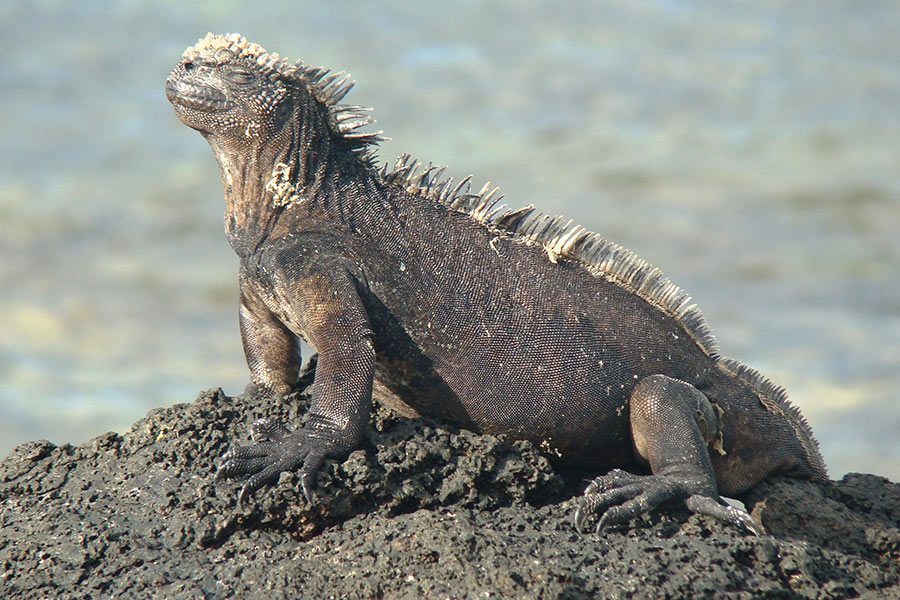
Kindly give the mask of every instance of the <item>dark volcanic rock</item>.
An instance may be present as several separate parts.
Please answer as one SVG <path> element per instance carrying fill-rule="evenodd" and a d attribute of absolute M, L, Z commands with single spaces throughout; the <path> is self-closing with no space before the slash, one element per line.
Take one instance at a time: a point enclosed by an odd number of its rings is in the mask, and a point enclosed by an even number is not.
<path fill-rule="evenodd" d="M 33 442 L 20 446 L 0 464 L 0 553 L 2 598 L 228 598 L 422 598 L 670 598 L 693 597 L 758 598 L 900 598 L 900 486 L 877 476 L 853 474 L 826 486 L 781 479 L 760 485 L 744 500 L 771 535 L 756 538 L 721 523 L 680 510 L 661 511 L 598 535 L 577 533 L 572 527 L 572 490 L 584 484 L 575 474 L 559 474 L 532 445 L 461 431 L 425 419 L 405 420 L 379 410 L 365 446 L 340 463 L 328 462 L 318 480 L 315 503 L 306 504 L 294 474 L 283 474 L 277 485 L 261 491 L 243 508 L 236 507 L 237 483 L 214 481 L 216 458 L 260 416 L 278 416 L 299 423 L 307 398 L 297 394 L 278 406 L 252 399 L 234 400 L 212 390 L 191 403 L 152 411 L 125 435 L 105 434 L 80 447 Z"/>

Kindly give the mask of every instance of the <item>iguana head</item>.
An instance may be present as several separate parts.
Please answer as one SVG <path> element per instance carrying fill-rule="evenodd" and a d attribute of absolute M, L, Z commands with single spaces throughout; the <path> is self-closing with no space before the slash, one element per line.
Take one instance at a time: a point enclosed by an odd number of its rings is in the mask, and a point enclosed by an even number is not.
<path fill-rule="evenodd" d="M 236 36 L 223 37 L 210 34 L 196 45 L 188 48 L 166 82 L 166 96 L 173 105 L 177 116 L 187 125 L 204 134 L 229 139 L 248 140 L 273 133 L 282 127 L 291 112 L 288 89 L 270 62 L 270 57 L 258 46 Z"/>
<path fill-rule="evenodd" d="M 372 122 L 364 108 L 337 104 L 354 84 L 345 73 L 332 74 L 327 69 L 306 67 L 300 63 L 293 64 L 236 34 L 222 36 L 209 33 L 195 45 L 187 48 L 166 82 L 166 96 L 173 105 L 177 116 L 187 125 L 212 138 L 245 148 L 255 140 L 269 140 L 291 120 L 299 127 L 325 129 L 322 133 L 347 140 L 351 144 L 361 148 L 380 139 L 379 132 L 360 132 L 359 128 Z"/>

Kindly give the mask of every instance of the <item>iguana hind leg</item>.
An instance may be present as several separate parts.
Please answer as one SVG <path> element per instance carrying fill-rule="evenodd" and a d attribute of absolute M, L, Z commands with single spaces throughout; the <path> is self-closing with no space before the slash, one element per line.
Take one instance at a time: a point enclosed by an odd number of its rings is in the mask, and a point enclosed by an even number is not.
<path fill-rule="evenodd" d="M 637 385 L 630 398 L 630 422 L 635 451 L 640 459 L 649 463 L 653 475 L 634 475 L 617 469 L 589 483 L 574 519 L 579 530 L 589 516 L 603 513 L 597 525 L 597 532 L 609 525 L 623 523 L 662 504 L 681 501 L 692 511 L 727 521 L 759 534 L 758 528 L 749 514 L 728 504 L 719 496 L 709 453 L 709 445 L 718 435 L 718 419 L 712 404 L 700 391 L 685 382 L 662 375 L 654 375 L 644 379 Z"/>

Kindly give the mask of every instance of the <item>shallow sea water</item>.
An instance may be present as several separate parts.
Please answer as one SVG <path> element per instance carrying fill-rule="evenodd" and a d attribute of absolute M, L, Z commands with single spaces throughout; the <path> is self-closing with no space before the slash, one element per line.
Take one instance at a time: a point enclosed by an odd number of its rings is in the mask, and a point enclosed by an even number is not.
<path fill-rule="evenodd" d="M 787 388 L 816 431 L 833 476 L 864 470 L 900 479 L 900 80 L 900 6 L 893 2 L 841 3 L 585 2 L 461 2 L 453 6 L 404 2 L 159 3 L 8 2 L 0 5 L 0 27 L 6 50 L 0 69 L 0 431 L 0 455 L 28 439 L 80 442 L 110 429 L 122 431 L 152 407 L 191 400 L 199 389 L 218 386 L 237 394 L 247 381 L 236 322 L 236 261 L 221 232 L 222 194 L 214 159 L 202 138 L 175 120 L 162 85 L 182 50 L 206 33 L 236 31 L 280 54 L 352 73 L 359 81 L 348 102 L 374 106 L 379 128 L 392 138 L 378 152 L 388 162 L 403 152 L 500 185 L 510 205 L 535 204 L 542 211 L 563 214 L 635 251 L 692 294 L 717 334 L 723 353 L 756 367 Z"/>

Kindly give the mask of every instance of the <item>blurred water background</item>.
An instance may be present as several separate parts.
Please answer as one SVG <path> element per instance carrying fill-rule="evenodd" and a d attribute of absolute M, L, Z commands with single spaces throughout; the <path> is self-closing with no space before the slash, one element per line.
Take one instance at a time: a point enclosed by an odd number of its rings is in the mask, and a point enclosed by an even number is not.
<path fill-rule="evenodd" d="M 511 205 L 534 204 L 546 212 L 566 214 L 655 263 L 699 302 L 727 355 L 744 361 L 786 386 L 815 429 L 833 476 L 856 470 L 900 478 L 900 11 L 898 2 L 700 2 L 469 1 L 454 3 L 323 1 L 179 3 L 106 0 L 98 2 L 12 1 L 0 4 L 0 31 L 4 44 L 0 81 L 0 456 L 30 438 L 77 443 L 108 430 L 124 431 L 150 408 L 192 400 L 199 390 L 218 386 L 237 394 L 248 380 L 236 324 L 236 261 L 221 231 L 222 193 L 214 157 L 201 137 L 178 123 L 163 93 L 163 81 L 185 47 L 207 32 L 240 32 L 274 52 L 353 73 L 359 82 L 347 101 L 374 106 L 379 125 L 392 139 L 379 149 L 383 161 L 404 152 L 451 167 L 447 173 L 500 184 Z"/>

